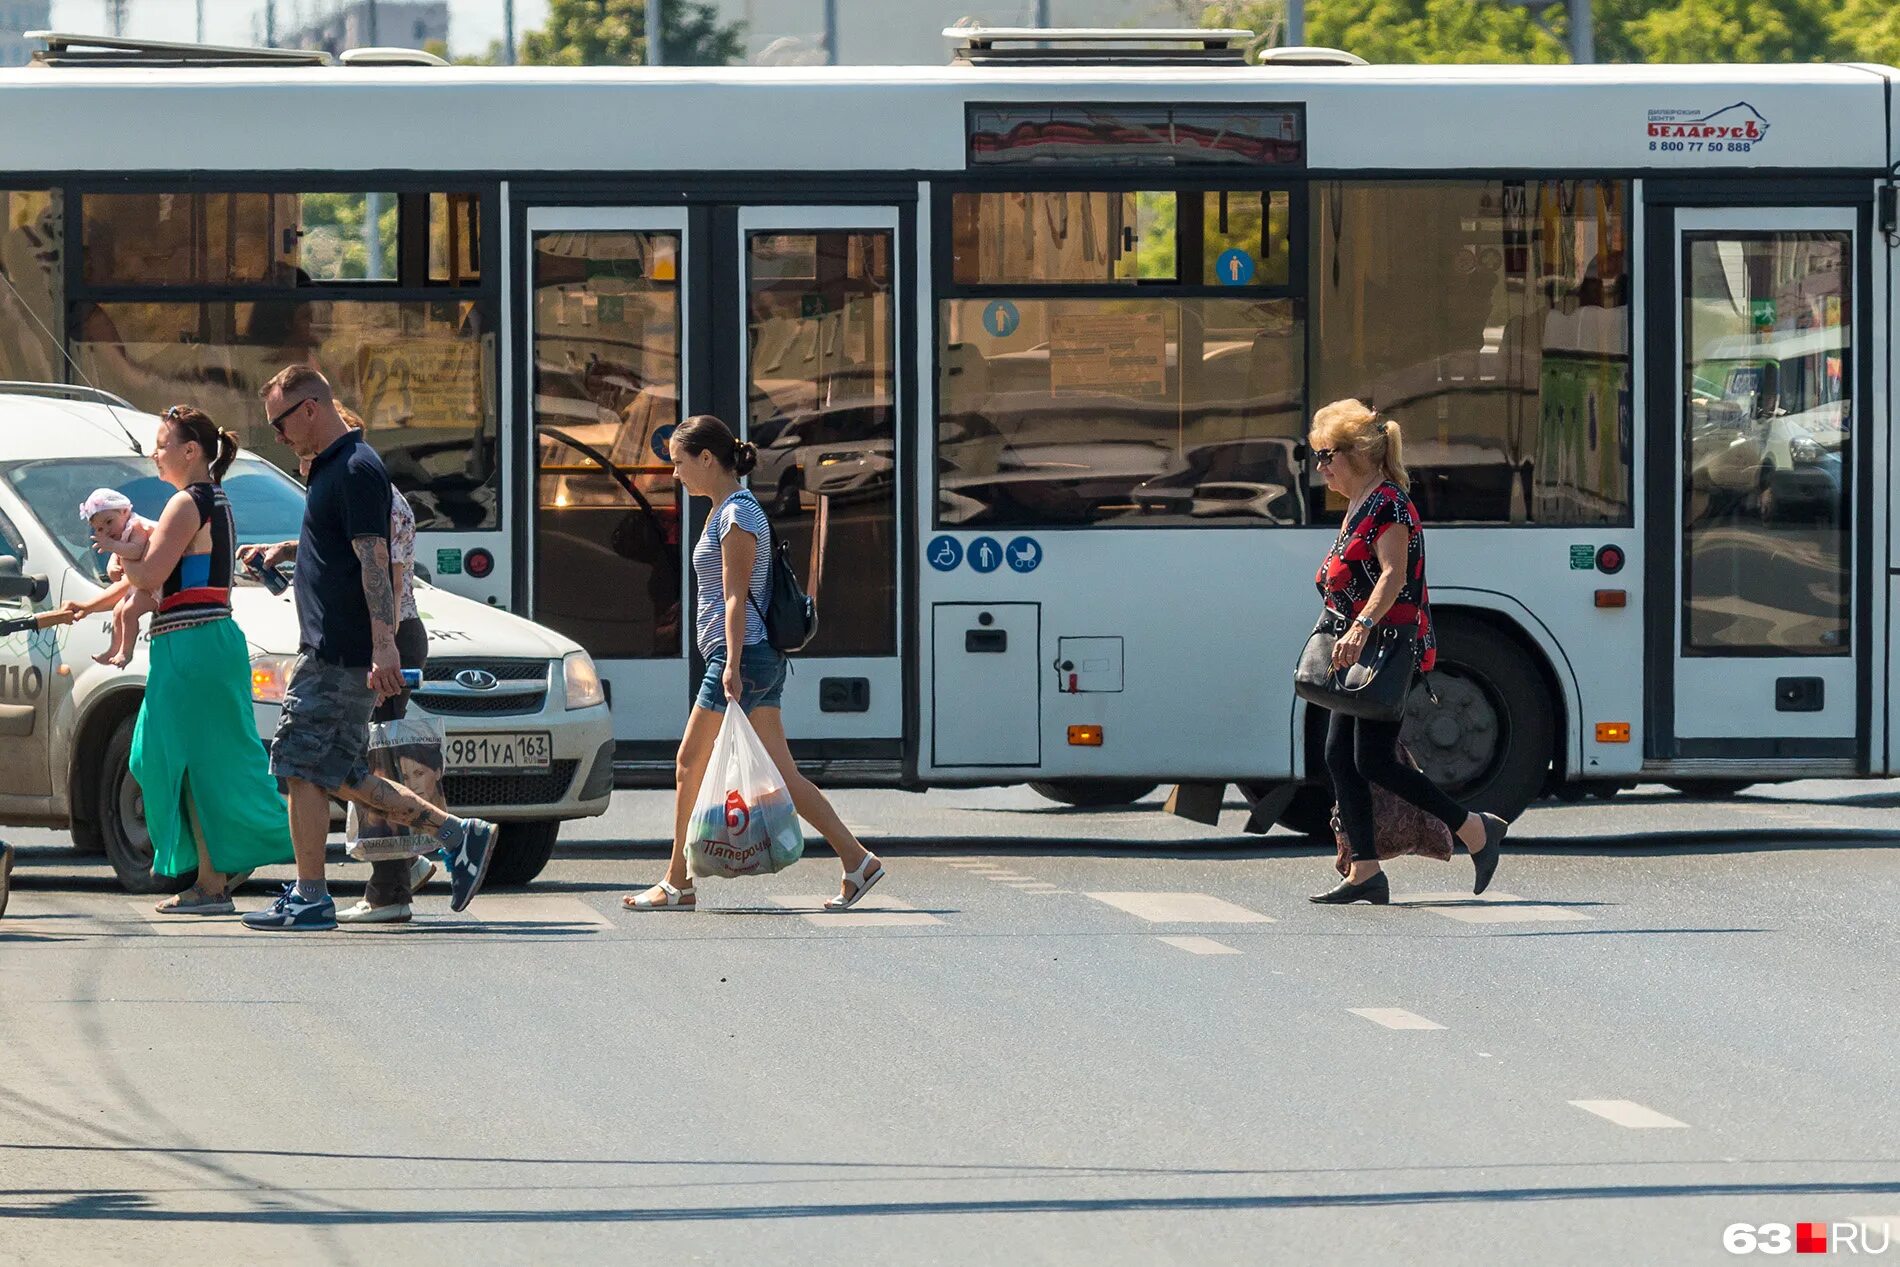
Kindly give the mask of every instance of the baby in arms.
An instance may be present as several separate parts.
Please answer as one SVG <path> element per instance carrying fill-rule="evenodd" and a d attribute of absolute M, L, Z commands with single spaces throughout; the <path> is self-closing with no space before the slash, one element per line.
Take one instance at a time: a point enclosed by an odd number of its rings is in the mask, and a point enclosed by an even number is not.
<path fill-rule="evenodd" d="M 136 646 L 140 619 L 158 609 L 159 599 L 152 591 L 139 589 L 125 576 L 122 558 L 143 559 L 156 525 L 135 513 L 127 496 L 112 488 L 98 488 L 83 502 L 80 513 L 92 529 L 94 549 L 110 556 L 107 573 L 111 586 L 97 599 L 86 605 L 86 609 L 96 611 L 113 604 L 113 639 L 106 651 L 94 657 L 98 663 L 124 667 L 131 659 Z"/>

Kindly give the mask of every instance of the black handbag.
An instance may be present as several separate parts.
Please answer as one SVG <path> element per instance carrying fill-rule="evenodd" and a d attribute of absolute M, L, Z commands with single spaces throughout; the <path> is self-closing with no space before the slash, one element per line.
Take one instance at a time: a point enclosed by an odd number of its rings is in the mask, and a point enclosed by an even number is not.
<path fill-rule="evenodd" d="M 1417 628 L 1413 626 L 1376 625 L 1371 631 L 1359 664 L 1336 670 L 1331 662 L 1335 645 L 1351 625 L 1349 619 L 1329 609 L 1321 617 L 1304 646 L 1294 676 L 1295 693 L 1309 703 L 1341 714 L 1373 721 L 1392 722 L 1403 718 L 1417 662 L 1416 651 Z"/>

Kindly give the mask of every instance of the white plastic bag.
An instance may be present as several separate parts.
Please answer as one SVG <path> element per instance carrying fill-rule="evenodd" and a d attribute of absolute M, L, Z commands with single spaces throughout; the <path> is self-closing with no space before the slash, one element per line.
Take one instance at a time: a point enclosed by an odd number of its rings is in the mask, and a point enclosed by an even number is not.
<path fill-rule="evenodd" d="M 777 872 L 800 859 L 804 846 L 801 826 L 785 782 L 741 709 L 729 703 L 696 799 L 685 846 L 688 869 L 694 877 L 730 877 Z"/>
<path fill-rule="evenodd" d="M 440 785 L 443 769 L 444 730 L 438 719 L 413 716 L 371 726 L 367 763 L 371 773 L 402 784 L 430 803 L 441 804 Z M 442 844 L 433 834 L 415 832 L 411 826 L 388 821 L 375 811 L 353 802 L 347 808 L 346 849 L 351 859 L 372 862 L 401 859 L 431 853 Z"/>

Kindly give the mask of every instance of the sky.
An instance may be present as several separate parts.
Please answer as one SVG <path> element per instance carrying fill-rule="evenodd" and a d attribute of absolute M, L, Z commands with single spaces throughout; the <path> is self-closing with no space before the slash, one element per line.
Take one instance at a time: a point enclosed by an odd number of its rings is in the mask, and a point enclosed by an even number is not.
<path fill-rule="evenodd" d="M 193 0 L 128 0 L 127 35 L 152 39 L 190 41 L 196 36 L 196 5 Z M 479 53 L 502 35 L 503 0 L 450 0 L 450 45 L 453 53 Z M 262 0 L 204 0 L 206 42 L 225 44 L 252 44 L 262 27 Z M 52 28 L 63 31 L 97 34 L 109 31 L 104 0 L 52 0 Z M 333 7 L 323 0 L 278 0 L 278 27 L 281 34 L 299 26 L 299 8 L 306 20 Z M 546 20 L 547 0 L 515 0 L 517 35 L 540 26 Z"/>

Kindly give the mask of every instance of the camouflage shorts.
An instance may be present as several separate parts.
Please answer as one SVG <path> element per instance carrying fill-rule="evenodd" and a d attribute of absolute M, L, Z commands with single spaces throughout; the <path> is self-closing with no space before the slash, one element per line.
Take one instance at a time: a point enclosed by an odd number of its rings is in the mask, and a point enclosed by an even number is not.
<path fill-rule="evenodd" d="M 367 683 L 367 669 L 331 665 L 304 653 L 294 663 L 286 686 L 283 710 L 271 744 L 270 771 L 275 777 L 301 779 L 328 791 L 362 782 L 367 776 L 368 727 L 377 698 Z"/>

